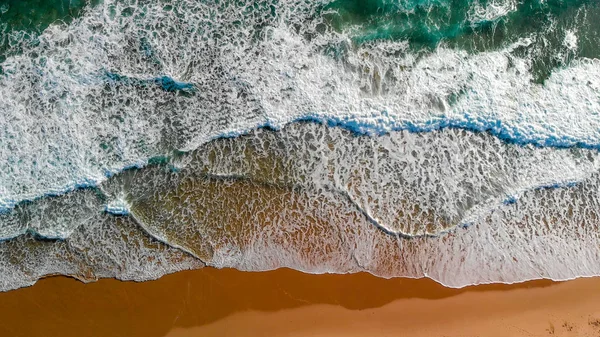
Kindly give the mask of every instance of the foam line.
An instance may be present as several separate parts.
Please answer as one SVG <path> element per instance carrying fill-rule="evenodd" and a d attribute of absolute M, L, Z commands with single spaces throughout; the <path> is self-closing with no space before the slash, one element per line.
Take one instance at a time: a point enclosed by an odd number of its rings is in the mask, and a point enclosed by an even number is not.
<path fill-rule="evenodd" d="M 414 133 L 434 132 L 445 129 L 459 129 L 474 132 L 487 132 L 508 143 L 521 146 L 530 145 L 561 149 L 572 148 L 576 147 L 596 150 L 600 149 L 600 143 L 592 143 L 565 136 L 561 138 L 548 136 L 544 137 L 533 133 L 524 132 L 516 128 L 510 129 L 499 120 L 487 121 L 480 118 L 471 118 L 466 114 L 464 120 L 452 120 L 442 119 L 434 121 L 417 122 L 392 120 L 387 113 L 383 112 L 379 117 L 368 119 L 355 119 L 348 117 L 331 117 L 314 114 L 307 115 L 294 120 L 289 123 L 310 122 L 328 125 L 330 127 L 339 127 L 349 131 L 358 136 L 380 136 L 393 132 L 405 130 Z M 104 178 L 100 179 L 85 178 L 81 181 L 35 197 L 19 200 L 0 200 L 0 213 L 8 212 L 21 203 L 32 202 L 40 198 L 59 196 L 78 189 L 93 188 L 97 187 L 104 182 Z M 106 171 L 105 179 L 131 169 L 142 169 L 154 161 L 160 162 L 171 160 L 170 156 L 158 156 L 126 166 L 121 169 Z M 210 139 L 211 141 L 223 138 L 234 138 L 247 134 L 255 129 L 264 128 L 276 130 L 283 128 L 268 121 L 252 129 L 227 132 Z M 185 89 L 190 87 L 180 82 L 174 82 L 178 86 L 182 85 Z M 558 188 L 563 187 L 560 183 L 555 186 L 547 186 L 551 188 Z M 186 153 L 194 150 L 187 150 L 179 153 Z"/>

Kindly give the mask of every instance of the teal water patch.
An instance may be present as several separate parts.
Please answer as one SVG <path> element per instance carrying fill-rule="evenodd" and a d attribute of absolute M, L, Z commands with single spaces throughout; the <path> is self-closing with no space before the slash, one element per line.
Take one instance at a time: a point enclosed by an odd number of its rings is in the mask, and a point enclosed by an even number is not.
<path fill-rule="evenodd" d="M 167 76 L 162 76 L 151 79 L 141 79 L 130 77 L 125 76 L 110 72 L 106 72 L 105 76 L 109 83 L 114 84 L 121 84 L 126 85 L 141 86 L 156 85 L 165 91 L 170 92 L 175 92 L 186 93 L 190 94 L 195 92 L 196 89 L 192 83 L 189 83 L 177 81 Z"/>
<path fill-rule="evenodd" d="M 338 0 L 325 7 L 326 11 L 334 10 L 335 14 L 327 14 L 326 17 L 334 28 L 339 31 L 350 30 L 355 42 L 360 44 L 368 41 L 384 39 L 407 40 L 415 47 L 426 47 L 435 48 L 441 40 L 455 37 L 460 34 L 467 20 L 467 14 L 470 2 L 466 1 L 452 3 L 442 0 L 389 1 L 383 0 Z"/>
<path fill-rule="evenodd" d="M 81 15 L 87 7 L 98 5 L 103 0 L 0 0 L 0 63 L 11 53 L 19 52 L 21 49 L 20 45 L 23 43 L 35 43 L 35 37 L 50 25 L 56 22 L 61 22 L 68 24 L 75 18 Z"/>
<path fill-rule="evenodd" d="M 337 0 L 324 7 L 325 19 L 334 30 L 348 33 L 357 45 L 379 40 L 390 40 L 407 41 L 412 51 L 431 51 L 441 44 L 471 52 L 481 52 L 501 48 L 524 38 L 530 38 L 532 43 L 516 51 L 521 56 L 529 56 L 532 60 L 531 71 L 536 82 L 543 83 L 555 68 L 568 65 L 571 60 L 577 57 L 600 58 L 600 48 L 598 48 L 600 25 L 595 18 L 600 17 L 600 6 L 596 0 L 507 0 L 503 1 L 491 0 L 410 0 L 406 1 L 374 0 Z"/>

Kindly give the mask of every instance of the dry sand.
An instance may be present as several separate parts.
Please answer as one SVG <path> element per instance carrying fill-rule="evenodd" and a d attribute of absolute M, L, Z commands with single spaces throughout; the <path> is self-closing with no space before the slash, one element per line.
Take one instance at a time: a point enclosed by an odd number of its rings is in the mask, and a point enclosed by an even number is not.
<path fill-rule="evenodd" d="M 165 276 L 157 281 L 139 283 L 107 280 L 86 284 L 64 277 L 54 277 L 42 280 L 32 287 L 0 294 L 0 336 L 59 336 L 63 337 L 110 336 L 144 337 L 227 336 L 522 336 L 600 336 L 600 278 L 582 279 L 560 283 L 536 281 L 515 285 L 491 285 L 454 289 L 446 288 L 428 279 L 380 279 L 364 273 L 352 275 L 311 275 L 285 269 L 270 272 L 254 273 L 207 268 Z"/>

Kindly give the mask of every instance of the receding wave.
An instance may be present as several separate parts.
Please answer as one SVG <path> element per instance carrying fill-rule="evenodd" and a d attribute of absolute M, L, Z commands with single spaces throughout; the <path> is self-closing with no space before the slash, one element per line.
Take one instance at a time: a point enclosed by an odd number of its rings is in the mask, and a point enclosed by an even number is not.
<path fill-rule="evenodd" d="M 509 144 L 489 134 L 453 129 L 429 133 L 393 132 L 379 137 L 357 136 L 348 131 L 313 123 L 296 123 L 279 130 L 260 129 L 239 137 L 212 141 L 191 152 L 142 169 L 131 169 L 112 177 L 97 188 L 84 189 L 22 205 L 3 215 L 4 225 L 27 234 L 1 242 L 1 265 L 24 280 L 6 282 L 4 289 L 19 286 L 45 274 L 63 273 L 80 275 L 81 271 L 72 266 L 70 251 L 61 251 L 62 246 L 84 251 L 102 249 L 97 258 L 124 262 L 117 267 L 78 260 L 89 278 L 112 276 L 139 280 L 155 278 L 165 272 L 205 265 L 253 270 L 289 267 L 314 273 L 367 271 L 382 276 L 430 277 L 450 286 L 495 282 L 515 282 L 539 277 L 561 279 L 597 274 L 598 235 L 596 219 L 598 178 L 598 151 L 589 149 L 559 149 Z M 143 255 L 162 262 L 143 266 L 127 264 Z M 23 271 L 23 259 L 37 263 Z M 49 248 L 58 251 L 39 262 Z M 109 233 L 123 231 L 126 224 L 127 232 L 119 237 Z"/>
<path fill-rule="evenodd" d="M 0 239 L 0 263 L 7 271 L 2 290 L 26 285 L 47 274 L 69 274 L 85 280 L 103 276 L 141 280 L 203 265 L 261 270 L 285 266 L 312 272 L 349 272 L 365 270 L 381 276 L 428 276 L 450 286 L 489 282 L 509 282 L 542 277 L 560 279 L 599 274 L 596 227 L 597 159 L 600 142 L 600 69 L 596 2 L 583 0 L 359 1 L 142 1 L 109 0 L 70 4 L 48 17 L 14 4 L 0 6 Z M 158 264 L 118 264 L 143 255 Z"/>

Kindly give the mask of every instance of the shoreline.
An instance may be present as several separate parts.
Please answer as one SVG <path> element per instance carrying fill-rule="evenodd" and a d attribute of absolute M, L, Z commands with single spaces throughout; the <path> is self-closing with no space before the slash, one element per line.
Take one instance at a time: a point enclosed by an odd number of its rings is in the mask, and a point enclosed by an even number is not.
<path fill-rule="evenodd" d="M 232 269 L 206 268 L 169 274 L 155 281 L 135 282 L 106 279 L 86 284 L 69 277 L 55 276 L 44 278 L 34 285 L 0 294 L 0 335 L 33 337 L 50 335 L 71 336 L 183 337 L 190 336 L 397 336 L 525 336 L 550 335 L 551 328 L 556 336 L 600 336 L 600 278 L 585 278 L 561 282 L 538 280 L 515 284 L 495 284 L 472 286 L 458 289 L 445 287 L 431 279 L 379 278 L 367 273 L 347 274 L 308 274 L 288 269 L 263 272 L 243 272 Z"/>

